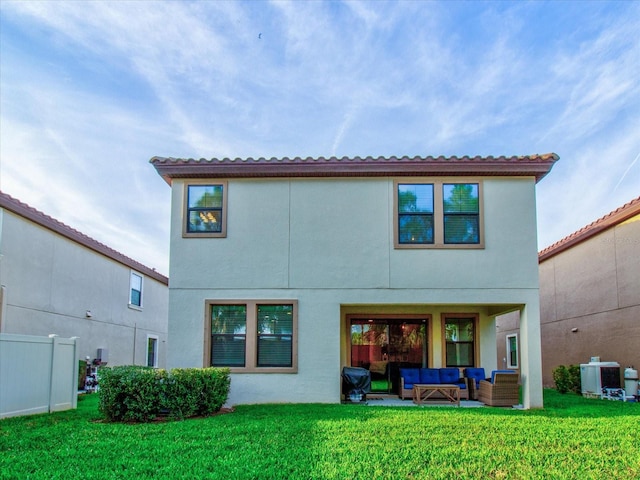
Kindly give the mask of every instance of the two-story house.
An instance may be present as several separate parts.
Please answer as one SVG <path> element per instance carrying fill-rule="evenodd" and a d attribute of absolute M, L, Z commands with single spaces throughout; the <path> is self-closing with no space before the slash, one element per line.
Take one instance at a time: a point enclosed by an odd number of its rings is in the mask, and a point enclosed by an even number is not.
<path fill-rule="evenodd" d="M 520 313 L 523 399 L 524 408 L 542 407 L 542 392 L 535 186 L 559 158 L 554 154 L 513 157 L 463 157 L 223 159 L 200 160 L 153 157 L 151 163 L 172 188 L 168 367 L 231 366 L 230 403 L 299 402 L 338 402 L 341 398 L 341 371 L 343 366 L 363 366 L 378 376 L 373 388 L 396 393 L 398 366 L 481 366 L 490 371 L 497 367 L 495 316 L 516 310 Z"/>
<path fill-rule="evenodd" d="M 99 360 L 110 365 L 144 365 L 165 368 L 166 353 L 168 301 L 168 281 L 167 277 L 12 197 L 0 191 L 0 333 L 43 336 L 55 334 L 61 337 L 76 337 L 80 359 Z"/>

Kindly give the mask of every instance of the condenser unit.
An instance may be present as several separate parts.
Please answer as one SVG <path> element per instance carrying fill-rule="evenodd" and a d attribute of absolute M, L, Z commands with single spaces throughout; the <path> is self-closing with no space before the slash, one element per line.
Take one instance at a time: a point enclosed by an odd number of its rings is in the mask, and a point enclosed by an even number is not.
<path fill-rule="evenodd" d="M 581 390 L 583 395 L 596 395 L 601 396 L 604 388 L 621 388 L 620 369 L 620 365 L 616 362 L 590 362 L 589 364 L 580 364 L 581 382 Z"/>

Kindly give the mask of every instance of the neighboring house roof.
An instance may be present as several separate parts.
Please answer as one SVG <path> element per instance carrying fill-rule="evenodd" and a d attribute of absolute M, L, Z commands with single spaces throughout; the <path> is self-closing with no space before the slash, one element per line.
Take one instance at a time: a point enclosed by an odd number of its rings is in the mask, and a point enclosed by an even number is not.
<path fill-rule="evenodd" d="M 539 252 L 538 258 L 540 263 L 602 232 L 623 222 L 628 219 L 640 214 L 640 196 L 624 205 L 577 231 Z"/>
<path fill-rule="evenodd" d="M 169 185 L 174 178 L 236 178 L 259 177 L 299 177 L 402 176 L 534 176 L 538 183 L 550 170 L 559 157 L 553 153 L 526 156 L 450 157 L 379 157 L 353 158 L 343 157 L 297 158 L 219 159 L 190 159 L 154 157 L 149 161 Z"/>
<path fill-rule="evenodd" d="M 12 212 L 47 229 L 96 252 L 136 271 L 154 279 L 168 286 L 168 278 L 154 270 L 118 252 L 70 227 L 0 191 L 0 207 Z"/>

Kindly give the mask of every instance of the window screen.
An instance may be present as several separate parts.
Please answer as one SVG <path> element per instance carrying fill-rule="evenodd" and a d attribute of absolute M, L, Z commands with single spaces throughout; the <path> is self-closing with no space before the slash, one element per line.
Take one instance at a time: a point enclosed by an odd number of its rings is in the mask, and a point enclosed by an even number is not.
<path fill-rule="evenodd" d="M 476 244 L 480 242 L 479 225 L 479 203 L 478 184 L 443 184 L 443 193 L 444 231 L 444 244 Z"/>
<path fill-rule="evenodd" d="M 245 366 L 246 334 L 246 305 L 211 305 L 211 366 L 218 366 L 241 367 Z"/>
<path fill-rule="evenodd" d="M 398 233 L 399 243 L 404 244 L 432 244 L 434 241 L 433 204 L 434 206 L 433 188 L 433 184 L 398 184 Z"/>
<path fill-rule="evenodd" d="M 257 367 L 290 367 L 292 363 L 293 318 L 293 305 L 269 305 L 257 305 Z"/>
<path fill-rule="evenodd" d="M 187 233 L 217 233 L 222 232 L 223 198 L 223 185 L 190 185 L 188 188 L 187 229 Z"/>
<path fill-rule="evenodd" d="M 446 318 L 445 323 L 446 361 L 447 367 L 470 367 L 474 366 L 474 356 L 475 322 L 475 318 Z"/>

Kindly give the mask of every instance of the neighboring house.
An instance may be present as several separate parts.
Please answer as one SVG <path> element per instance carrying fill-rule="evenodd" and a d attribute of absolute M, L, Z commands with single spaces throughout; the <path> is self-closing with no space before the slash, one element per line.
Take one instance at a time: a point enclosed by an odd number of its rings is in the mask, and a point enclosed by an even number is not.
<path fill-rule="evenodd" d="M 41 336 L 53 334 L 63 337 L 78 337 L 79 358 L 99 359 L 111 366 L 136 364 L 164 367 L 166 362 L 167 321 L 168 311 L 168 278 L 11 197 L 0 191 L 0 332 Z"/>
<path fill-rule="evenodd" d="M 397 393 L 399 366 L 484 366 L 489 372 L 497 367 L 495 316 L 511 311 L 521 312 L 523 407 L 542 407 L 535 186 L 559 158 L 554 154 L 515 157 L 410 158 L 222 159 L 202 160 L 153 157 L 150 162 L 172 188 L 168 367 L 230 366 L 232 375 L 229 403 L 296 402 L 339 402 L 341 398 L 341 371 L 344 366 L 363 366 L 375 374 L 374 391 Z"/>
<path fill-rule="evenodd" d="M 622 372 L 629 365 L 640 366 L 640 196 L 632 201 L 540 252 L 539 257 L 543 384 L 548 387 L 554 387 L 553 369 L 559 365 L 589 363 L 591 357 L 600 357 L 601 361 L 614 361 L 620 363 Z M 522 340 L 517 312 L 498 318 L 498 360 L 501 367 L 509 368 L 518 363 L 518 343 Z"/>

